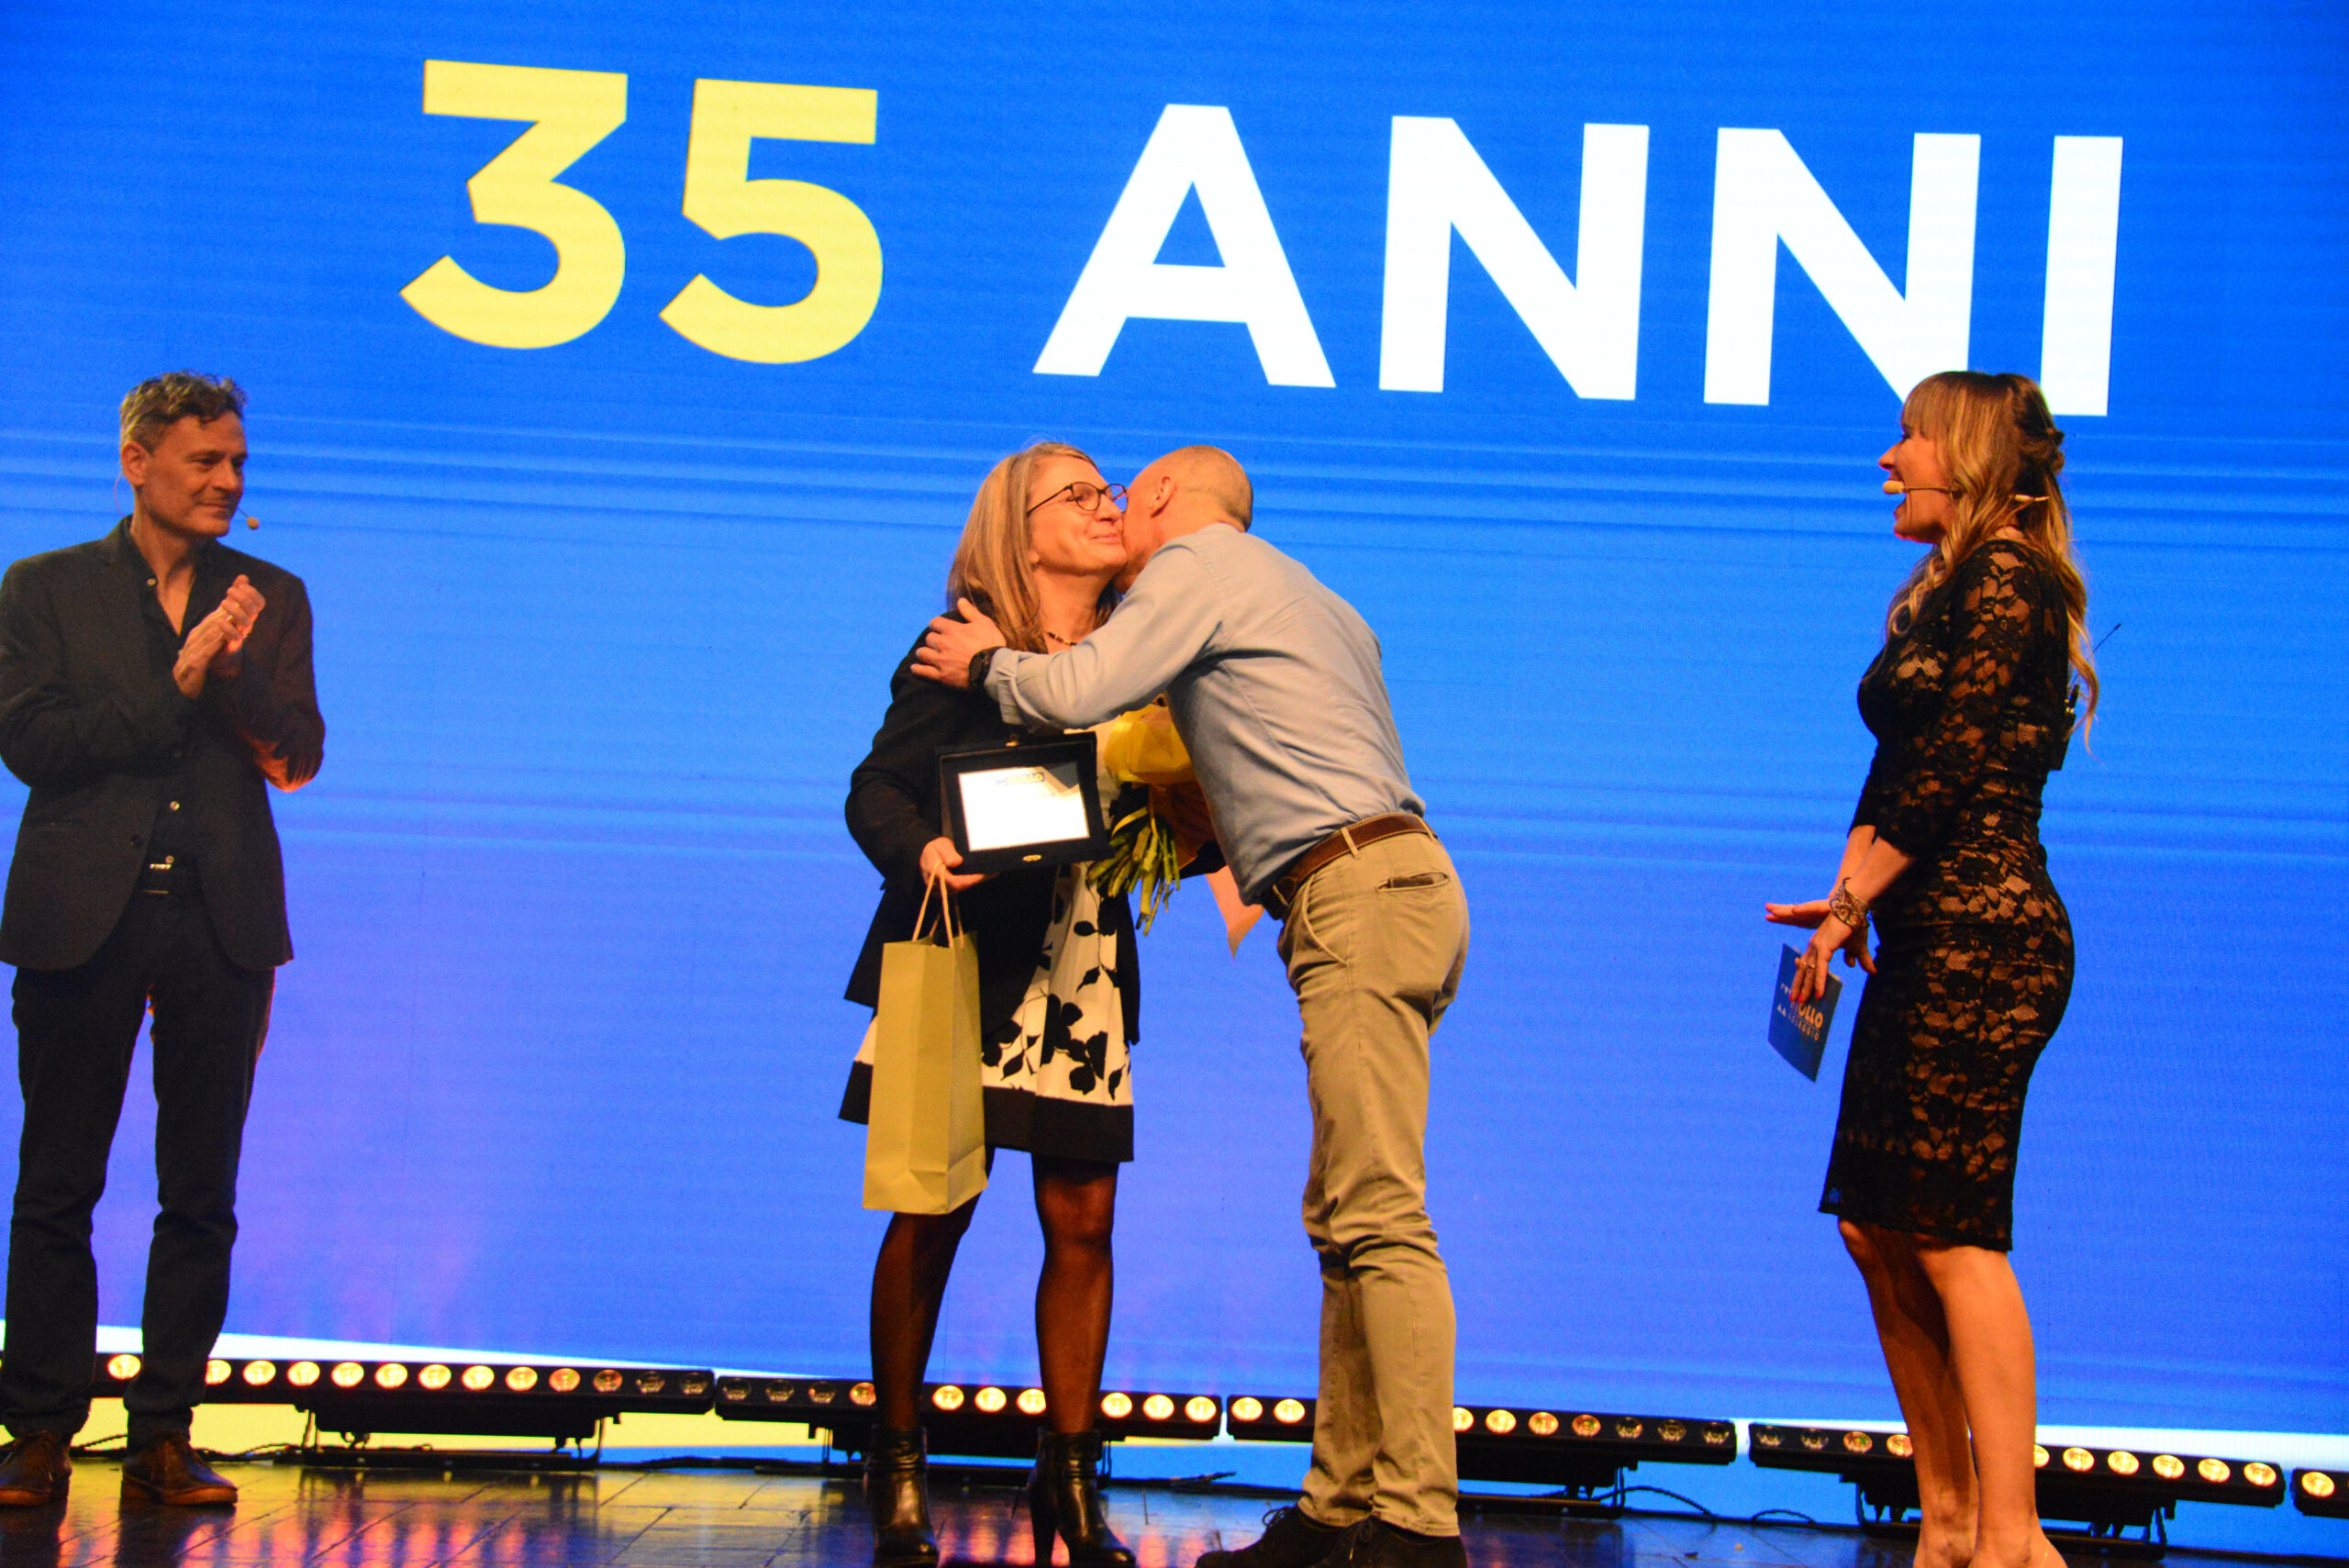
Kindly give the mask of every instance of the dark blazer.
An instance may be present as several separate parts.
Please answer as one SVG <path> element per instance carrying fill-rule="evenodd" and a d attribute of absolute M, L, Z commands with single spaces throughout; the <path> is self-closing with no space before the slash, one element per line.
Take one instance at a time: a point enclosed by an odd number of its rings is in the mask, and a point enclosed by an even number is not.
<path fill-rule="evenodd" d="M 311 611 L 300 579 L 273 564 L 217 543 L 203 549 L 182 625 L 191 628 L 217 606 L 238 574 L 247 576 L 267 605 L 246 641 L 242 672 L 233 679 L 212 678 L 193 702 L 156 672 L 140 595 L 151 595 L 150 569 L 130 540 L 127 520 L 104 539 L 16 562 L 0 581 L 0 761 L 30 788 L 0 911 L 0 962 L 37 970 L 72 969 L 94 956 L 132 897 L 147 843 L 174 771 L 184 778 L 188 835 L 213 927 L 228 959 L 244 969 L 266 970 L 290 960 L 280 848 L 264 783 L 295 789 L 318 771 L 325 730 L 313 689 Z"/>
<path fill-rule="evenodd" d="M 979 693 L 955 690 L 913 674 L 911 650 L 891 677 L 891 704 L 865 760 L 853 772 L 845 810 L 850 832 L 883 877 L 883 895 L 845 993 L 848 1001 L 877 1006 L 882 950 L 886 942 L 910 940 L 925 890 L 918 860 L 923 847 L 945 830 L 937 758 L 942 750 L 1001 744 L 1022 732 L 1003 721 L 994 702 Z M 957 898 L 958 915 L 974 939 L 978 959 L 982 1029 L 990 1037 L 1008 1022 L 1033 978 L 1052 915 L 1052 868 L 1002 872 Z M 1102 924 L 1116 932 L 1127 1039 L 1139 1039 L 1140 977 L 1129 901 L 1123 895 L 1102 900 Z"/>

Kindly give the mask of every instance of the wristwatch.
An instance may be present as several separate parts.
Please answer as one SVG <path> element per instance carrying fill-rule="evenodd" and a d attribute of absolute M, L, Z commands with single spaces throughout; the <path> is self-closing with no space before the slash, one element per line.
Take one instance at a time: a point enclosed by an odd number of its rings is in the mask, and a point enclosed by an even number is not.
<path fill-rule="evenodd" d="M 981 650 L 971 658 L 967 672 L 969 687 L 973 690 L 983 692 L 993 659 L 1000 650 L 996 645 Z"/>

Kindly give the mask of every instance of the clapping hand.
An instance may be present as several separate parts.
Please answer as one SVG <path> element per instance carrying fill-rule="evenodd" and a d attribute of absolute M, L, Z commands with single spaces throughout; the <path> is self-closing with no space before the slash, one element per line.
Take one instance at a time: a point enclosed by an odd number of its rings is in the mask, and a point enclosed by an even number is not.
<path fill-rule="evenodd" d="M 1004 646 L 1006 639 L 996 623 L 967 597 L 958 598 L 957 608 L 961 618 L 945 615 L 934 617 L 922 645 L 914 652 L 913 673 L 955 689 L 967 689 L 970 661 L 984 649 Z"/>
<path fill-rule="evenodd" d="M 219 605 L 187 634 L 172 673 L 175 684 L 188 699 L 201 696 L 208 674 L 231 679 L 240 672 L 242 647 L 267 602 L 245 575 L 237 576 Z"/>
<path fill-rule="evenodd" d="M 1841 951 L 1847 967 L 1855 965 L 1870 975 L 1876 970 L 1868 950 L 1865 925 L 1854 927 L 1831 912 L 1827 898 L 1794 904 L 1765 904 L 1765 917 L 1769 922 L 1812 929 L 1813 936 L 1797 963 L 1789 997 L 1796 1006 L 1824 994 L 1831 957 Z"/>

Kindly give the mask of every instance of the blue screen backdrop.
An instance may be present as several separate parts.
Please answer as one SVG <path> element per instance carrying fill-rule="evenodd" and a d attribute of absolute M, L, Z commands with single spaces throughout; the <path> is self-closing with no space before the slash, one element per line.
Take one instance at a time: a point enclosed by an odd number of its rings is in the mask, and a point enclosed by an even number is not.
<path fill-rule="evenodd" d="M 2120 139 L 2118 228 L 2100 275 L 2096 200 L 2055 208 L 2063 257 L 2071 495 L 2101 632 L 2105 711 L 2051 788 L 2045 838 L 2078 932 L 2078 989 L 2031 1095 L 2014 1255 L 2036 1315 L 2046 1421 L 2317 1432 L 2349 1424 L 2343 1185 L 2349 1175 L 2349 137 L 2338 111 L 2349 11 L 2311 4 L 1438 6 L 512 4 L 130 4 L 0 14 L 0 548 L 8 559 L 100 534 L 128 504 L 113 484 L 115 403 L 141 376 L 183 366 L 234 374 L 250 391 L 251 548 L 303 574 L 315 598 L 328 766 L 279 808 L 295 929 L 247 1140 L 232 1329 L 785 1370 L 859 1367 L 875 1217 L 858 1208 L 860 1135 L 833 1116 L 863 1014 L 839 998 L 876 891 L 840 805 L 987 465 L 1036 435 L 1080 442 L 1118 479 L 1174 444 L 1216 441 L 1254 473 L 1260 531 L 1356 604 L 1378 630 L 1412 772 L 1469 884 L 1475 934 L 1464 991 L 1437 1041 L 1432 1206 L 1461 1298 L 1461 1396 L 1742 1414 L 1894 1415 L 1857 1281 L 1817 1202 L 1850 1006 L 1814 1087 L 1763 1042 L 1780 939 L 1761 902 L 1822 894 L 1869 752 L 1852 693 L 1913 549 L 1893 539 L 1873 460 L 1894 437 L 1903 354 L 2038 373 L 2045 347 L 2056 139 Z M 1113 1382 L 1308 1390 L 1318 1284 L 1295 1217 L 1306 1135 L 1295 1016 L 1266 931 L 1230 959 L 1205 889 L 1188 889 L 1146 944 L 1137 1160 L 1121 1187 Z M 423 111 L 428 61 L 625 76 L 625 118 L 562 172 L 614 232 L 568 206 L 575 298 L 545 300 L 548 347 L 501 347 L 440 326 L 401 293 L 443 256 L 508 295 L 549 284 L 557 249 L 529 229 L 474 222 L 466 183 L 526 128 L 515 119 Z M 1545 299 L 1508 223 L 1451 241 L 1439 391 L 1406 389 L 1387 257 L 1398 119 L 1450 121 L 1581 302 L 1567 375 L 1528 323 Z M 758 134 L 731 177 L 821 186 L 870 222 L 880 285 L 835 201 L 814 249 L 773 231 L 721 239 L 683 211 L 698 81 L 827 87 L 788 111 L 871 135 Z M 934 1364 L 961 1376 L 1028 1376 L 1036 1231 L 1015 1157 L 964 1250 Z M 1149 147 L 1202 179 L 1125 281 L 1160 301 L 1124 322 L 1097 374 L 1036 368 Z M 1883 285 L 1785 199 L 1759 401 L 1720 226 L 1794 189 L 1723 172 L 1777 146 L 1778 131 Z M 696 275 L 757 306 L 829 288 L 836 349 L 778 363 L 711 351 L 662 316 Z M 1645 128 L 1630 360 L 1590 263 L 1628 209 L 1592 210 L 1584 126 Z M 100 1226 L 107 1322 L 136 1322 L 149 1156 L 134 1106 Z M 1908 251 L 1912 222 L 1945 238 L 1971 202 L 1971 275 Z M 1186 278 L 1232 319 L 1169 318 Z M 2099 276 L 2110 284 L 2109 372 L 2097 362 Z M 604 83 L 551 89 L 573 119 Z"/>

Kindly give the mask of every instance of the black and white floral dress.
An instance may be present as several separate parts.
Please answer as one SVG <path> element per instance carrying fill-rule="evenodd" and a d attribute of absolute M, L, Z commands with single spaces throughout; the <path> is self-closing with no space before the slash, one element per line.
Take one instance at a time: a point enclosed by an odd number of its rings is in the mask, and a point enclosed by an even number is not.
<path fill-rule="evenodd" d="M 1105 1162 L 1123 1162 L 1134 1157 L 1130 1042 L 1140 1035 L 1140 963 L 1128 896 L 1101 897 L 1074 866 L 1012 870 L 989 878 L 957 899 L 959 915 L 977 949 L 987 1140 L 994 1147 Z M 984 695 L 952 689 L 913 674 L 910 649 L 892 677 L 890 705 L 867 756 L 852 775 L 846 810 L 848 829 L 883 878 L 881 897 L 844 995 L 869 1008 L 877 1003 L 882 954 L 888 943 L 911 939 L 924 895 L 919 856 L 942 822 L 937 759 L 942 751 L 1001 744 L 1019 734 Z M 852 1122 L 868 1119 L 872 1035 L 868 1029 L 847 1084 L 839 1114 Z"/>
<path fill-rule="evenodd" d="M 1130 1160 L 1132 1141 L 1131 1074 L 1116 921 L 1104 919 L 1104 901 L 1077 866 L 1064 866 L 1054 876 L 1052 917 L 1028 992 L 1010 1015 L 984 1039 L 982 1055 L 987 1140 L 991 1146 L 1109 1162 Z M 868 1100 L 875 1028 L 868 1024 L 852 1071 L 851 1098 Z"/>

